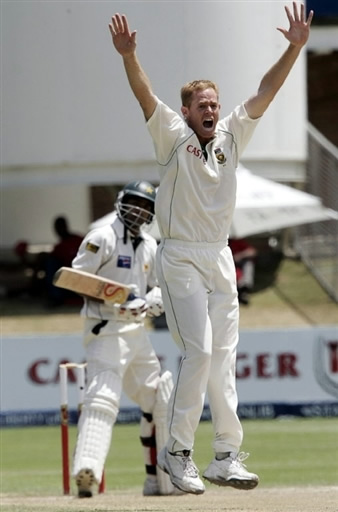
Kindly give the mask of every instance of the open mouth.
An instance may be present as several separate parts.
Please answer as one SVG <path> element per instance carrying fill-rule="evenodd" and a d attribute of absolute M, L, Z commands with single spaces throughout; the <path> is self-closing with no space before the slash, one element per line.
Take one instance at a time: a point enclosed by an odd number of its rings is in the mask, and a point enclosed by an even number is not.
<path fill-rule="evenodd" d="M 203 121 L 203 127 L 209 129 L 213 127 L 213 120 L 211 120 L 207 119 Z"/>

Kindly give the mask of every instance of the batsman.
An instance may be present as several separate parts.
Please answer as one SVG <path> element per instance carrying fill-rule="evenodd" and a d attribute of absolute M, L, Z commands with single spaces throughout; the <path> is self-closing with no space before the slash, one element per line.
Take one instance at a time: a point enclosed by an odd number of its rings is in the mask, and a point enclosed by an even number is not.
<path fill-rule="evenodd" d="M 123 305 L 85 297 L 82 312 L 84 319 L 84 340 L 87 364 L 87 388 L 78 427 L 78 434 L 73 463 L 73 471 L 80 499 L 91 497 L 95 486 L 100 483 L 106 458 L 111 444 L 113 426 L 117 418 L 122 390 L 142 409 L 140 438 L 144 448 L 146 476 L 142 493 L 147 496 L 172 494 L 174 489 L 167 475 L 156 466 L 157 449 L 161 449 L 166 443 L 168 436 L 166 420 L 168 400 L 173 386 L 170 372 L 161 373 L 160 364 L 148 337 L 145 325 L 145 316 L 159 316 L 163 311 L 161 292 L 157 284 L 155 269 L 156 240 L 140 228 L 153 220 L 156 190 L 150 183 L 143 181 L 128 183 L 118 195 L 115 214 L 112 223 L 89 232 L 84 239 L 72 264 L 73 268 L 118 281 L 133 288 L 134 292 Z"/>

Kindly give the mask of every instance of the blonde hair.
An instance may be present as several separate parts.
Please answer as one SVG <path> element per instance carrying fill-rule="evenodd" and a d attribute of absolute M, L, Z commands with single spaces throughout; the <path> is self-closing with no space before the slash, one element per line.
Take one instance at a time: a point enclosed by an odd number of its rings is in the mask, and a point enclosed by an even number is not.
<path fill-rule="evenodd" d="M 202 91 L 210 88 L 214 89 L 217 95 L 217 99 L 219 96 L 219 90 L 217 85 L 213 82 L 209 80 L 195 80 L 184 85 L 181 89 L 181 96 L 182 106 L 189 107 L 191 103 L 193 95 L 195 91 Z"/>

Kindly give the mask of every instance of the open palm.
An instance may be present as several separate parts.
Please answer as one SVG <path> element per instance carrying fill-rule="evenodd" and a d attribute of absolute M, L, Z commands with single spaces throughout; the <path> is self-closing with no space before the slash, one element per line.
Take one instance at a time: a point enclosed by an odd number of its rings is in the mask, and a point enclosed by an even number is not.
<path fill-rule="evenodd" d="M 290 10 L 286 5 L 285 9 L 290 25 L 288 30 L 282 28 L 278 28 L 279 31 L 282 32 L 286 39 L 292 44 L 296 46 L 304 46 L 308 40 L 310 29 L 311 22 L 313 17 L 313 11 L 310 11 L 309 15 L 306 21 L 305 16 L 305 8 L 303 4 L 300 5 L 300 13 L 297 8 L 296 2 L 293 2 L 293 16 Z"/>
<path fill-rule="evenodd" d="M 112 23 L 108 25 L 112 36 L 113 43 L 117 51 L 123 56 L 134 53 L 136 46 L 136 31 L 130 32 L 127 20 L 124 15 L 115 14 L 112 18 Z"/>

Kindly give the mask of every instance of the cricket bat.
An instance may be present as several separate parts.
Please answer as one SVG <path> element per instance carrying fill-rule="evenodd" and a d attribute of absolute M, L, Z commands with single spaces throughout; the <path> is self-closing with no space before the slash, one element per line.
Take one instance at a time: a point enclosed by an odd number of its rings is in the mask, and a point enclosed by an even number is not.
<path fill-rule="evenodd" d="M 53 278 L 53 284 L 58 287 L 67 289 L 84 296 L 91 297 L 95 299 L 121 304 L 127 301 L 129 294 L 133 293 L 133 286 L 129 287 L 121 283 L 98 276 L 84 271 L 78 270 L 68 267 L 61 267 L 55 274 Z"/>

